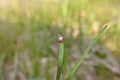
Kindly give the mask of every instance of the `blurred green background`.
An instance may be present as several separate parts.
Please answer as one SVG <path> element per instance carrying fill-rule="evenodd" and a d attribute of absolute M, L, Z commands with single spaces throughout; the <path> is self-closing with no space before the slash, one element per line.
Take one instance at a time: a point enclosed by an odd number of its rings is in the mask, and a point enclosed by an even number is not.
<path fill-rule="evenodd" d="M 75 63 L 79 60 L 80 56 L 87 46 L 89 42 L 102 26 L 103 25 L 111 21 L 120 16 L 120 0 L 0 0 L 0 80 L 13 80 L 13 75 L 15 74 L 17 75 L 16 80 L 55 80 L 56 73 L 57 67 L 58 45 L 56 42 L 57 37 L 58 33 L 60 33 L 64 35 L 65 39 L 65 56 L 62 80 L 64 80 Z M 117 62 L 119 65 L 120 63 L 120 27 L 120 21 L 118 21 L 102 36 L 97 45 L 105 49 L 109 50 L 112 56 Z M 117 76 L 110 72 L 105 68 L 102 66 L 98 66 L 100 67 L 94 67 L 95 69 L 94 80 L 120 80 Z M 82 71 L 80 67 L 80 70 L 74 75 L 73 80 L 92 80 L 88 78 L 84 79 L 82 78 L 82 74 L 78 73 Z M 87 72 L 86 77 L 87 77 L 88 73 Z M 83 70 L 87 71 L 87 69 Z"/>

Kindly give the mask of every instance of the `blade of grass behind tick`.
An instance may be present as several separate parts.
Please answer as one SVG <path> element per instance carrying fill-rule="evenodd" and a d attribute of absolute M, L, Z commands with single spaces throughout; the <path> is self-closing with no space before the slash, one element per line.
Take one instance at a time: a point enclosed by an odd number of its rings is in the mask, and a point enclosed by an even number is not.
<path fill-rule="evenodd" d="M 71 80 L 72 77 L 79 67 L 80 65 L 86 57 L 89 52 L 94 46 L 97 41 L 101 36 L 109 27 L 110 26 L 106 25 L 102 27 L 98 33 L 93 39 L 86 50 L 85 51 L 78 62 L 71 71 L 68 76 L 66 80 Z"/>
<path fill-rule="evenodd" d="M 60 80 L 60 77 L 62 68 L 64 55 L 64 43 L 60 43 L 59 46 L 59 53 L 58 62 L 58 66 L 57 73 L 56 80 Z"/>
<path fill-rule="evenodd" d="M 15 53 L 14 58 L 14 69 L 13 76 L 14 74 L 13 79 L 14 80 L 16 80 L 16 75 L 18 62 L 18 53 Z"/>

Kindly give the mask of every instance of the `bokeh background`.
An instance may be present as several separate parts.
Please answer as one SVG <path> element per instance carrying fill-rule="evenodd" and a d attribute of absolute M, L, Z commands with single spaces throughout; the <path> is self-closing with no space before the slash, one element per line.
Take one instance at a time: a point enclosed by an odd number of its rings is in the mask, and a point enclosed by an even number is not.
<path fill-rule="evenodd" d="M 65 39 L 65 56 L 63 68 L 62 73 L 61 80 L 65 80 L 67 76 L 71 69 L 79 59 L 82 54 L 87 47 L 93 37 L 99 30 L 103 25 L 117 18 L 119 18 L 120 14 L 120 0 L 0 0 L 0 80 L 15 80 L 30 80 L 55 80 L 57 68 L 58 50 L 58 45 L 59 45 L 56 41 L 58 33 L 63 34 Z M 120 21 L 116 21 L 111 28 L 107 30 L 104 34 L 99 40 L 95 47 L 91 51 L 88 56 L 80 67 L 77 71 L 72 80 L 120 80 Z"/>

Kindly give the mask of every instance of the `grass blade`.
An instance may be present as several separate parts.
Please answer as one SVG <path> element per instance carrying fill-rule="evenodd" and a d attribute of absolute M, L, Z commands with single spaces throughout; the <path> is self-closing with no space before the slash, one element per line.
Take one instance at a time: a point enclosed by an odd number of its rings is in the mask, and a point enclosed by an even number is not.
<path fill-rule="evenodd" d="M 85 51 L 78 62 L 75 66 L 71 71 L 68 76 L 66 80 L 71 80 L 72 77 L 79 67 L 80 65 L 86 57 L 90 50 L 93 48 L 97 41 L 101 36 L 109 27 L 110 26 L 106 25 L 102 27 L 98 33 L 93 39 L 86 50 Z"/>
<path fill-rule="evenodd" d="M 16 80 L 17 66 L 18 64 L 18 53 L 15 53 L 14 60 L 14 69 L 13 76 L 14 74 L 13 79 L 14 80 Z"/>

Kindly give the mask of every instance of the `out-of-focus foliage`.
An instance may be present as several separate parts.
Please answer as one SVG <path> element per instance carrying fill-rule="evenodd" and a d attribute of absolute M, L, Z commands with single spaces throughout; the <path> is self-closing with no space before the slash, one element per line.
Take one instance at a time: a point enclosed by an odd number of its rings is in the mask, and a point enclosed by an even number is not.
<path fill-rule="evenodd" d="M 58 33 L 62 33 L 65 36 L 66 40 L 65 38 L 66 53 L 74 53 L 72 49 L 74 49 L 73 48 L 75 41 L 78 45 L 77 47 L 81 48 L 82 44 L 82 42 L 86 37 L 89 38 L 93 37 L 93 35 L 97 33 L 99 29 L 103 24 L 108 22 L 120 16 L 120 4 L 119 6 L 120 1 L 118 0 L 0 0 L 0 60 L 1 58 L 0 63 L 3 63 L 3 59 L 4 57 L 8 60 L 13 60 L 14 54 L 19 54 L 21 59 L 22 65 L 21 65 L 25 71 L 26 75 L 27 73 L 27 78 L 31 79 L 34 78 L 38 78 L 38 79 L 44 76 L 45 74 L 48 80 L 52 79 L 51 73 L 53 73 L 52 66 L 57 66 L 52 62 L 51 56 L 55 58 L 57 61 L 56 56 L 57 54 L 53 51 L 53 45 L 56 45 L 56 37 Z M 100 39 L 99 43 L 105 44 L 103 46 L 107 48 L 112 52 L 115 57 L 120 57 L 119 55 L 120 51 L 120 21 L 119 21 Z M 42 69 L 46 71 L 41 71 L 40 60 L 42 64 L 42 61 L 43 57 L 49 57 L 51 60 L 47 60 L 47 65 L 46 69 Z M 0 75 L 2 71 L 0 68 L 0 70 Z M 0 64 L 1 69 L 2 65 L 3 64 Z"/>

